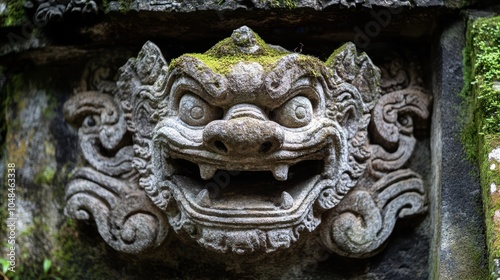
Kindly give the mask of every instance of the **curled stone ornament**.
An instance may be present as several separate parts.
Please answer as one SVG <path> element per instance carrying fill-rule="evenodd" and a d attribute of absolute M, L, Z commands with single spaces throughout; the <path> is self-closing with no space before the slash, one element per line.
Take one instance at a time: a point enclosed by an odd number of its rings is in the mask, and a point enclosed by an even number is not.
<path fill-rule="evenodd" d="M 136 58 L 131 58 L 120 70 L 115 93 L 84 92 L 75 96 L 65 104 L 65 117 L 79 128 L 79 139 L 83 154 L 90 167 L 82 167 L 68 186 L 67 214 L 78 219 L 95 219 L 102 237 L 115 249 L 126 252 L 139 252 L 157 247 L 164 240 L 169 227 L 184 242 L 196 241 L 202 248 L 222 254 L 264 257 L 273 251 L 284 251 L 308 232 L 319 232 L 323 246 L 345 256 L 363 257 L 372 255 L 380 250 L 392 231 L 397 219 L 426 212 L 426 195 L 422 180 L 418 174 L 404 167 L 414 148 L 413 124 L 428 120 L 430 97 L 417 89 L 407 89 L 382 94 L 380 87 L 380 72 L 366 54 L 358 54 L 352 42 L 342 46 L 325 62 L 310 56 L 289 52 L 279 47 L 268 45 L 245 25 L 203 54 L 185 54 L 167 63 L 157 46 L 147 41 Z"/>
<path fill-rule="evenodd" d="M 399 170 L 384 177 L 371 186 L 369 190 L 356 190 L 348 194 L 336 208 L 325 215 L 320 232 L 325 245 L 338 254 L 351 257 L 369 257 L 380 251 L 393 229 L 397 219 L 423 213 L 427 210 L 425 192 L 421 178 L 411 170 Z"/>
<path fill-rule="evenodd" d="M 37 25 L 44 25 L 51 21 L 57 21 L 62 20 L 65 15 L 69 13 L 80 14 L 84 15 L 87 14 L 97 14 L 99 9 L 97 3 L 93 0 L 28 0 L 24 2 L 24 6 L 28 9 L 34 10 L 34 20 Z"/>

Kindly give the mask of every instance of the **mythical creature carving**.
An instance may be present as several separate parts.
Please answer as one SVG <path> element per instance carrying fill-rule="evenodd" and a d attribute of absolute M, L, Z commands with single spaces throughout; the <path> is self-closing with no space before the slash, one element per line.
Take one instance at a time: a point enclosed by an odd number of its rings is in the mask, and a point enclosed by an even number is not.
<path fill-rule="evenodd" d="M 421 177 L 405 166 L 414 149 L 413 127 L 429 119 L 430 96 L 420 88 L 412 87 L 384 93 L 380 88 L 380 71 L 365 54 L 358 54 L 354 45 L 349 42 L 340 48 L 325 62 L 310 56 L 289 52 L 279 47 L 268 45 L 247 27 L 242 27 L 203 54 L 186 54 L 167 63 L 157 46 L 150 42 L 145 44 L 137 57 L 129 60 L 120 70 L 116 90 L 112 93 L 85 92 L 74 96 L 65 105 L 65 117 L 79 128 L 80 147 L 89 166 L 80 169 L 68 186 L 66 214 L 77 219 L 94 219 L 103 238 L 116 250 L 137 253 L 160 246 L 168 232 L 175 232 L 182 240 L 194 240 L 205 249 L 232 255 L 259 256 L 288 248 L 306 232 L 319 231 L 324 246 L 344 256 L 363 257 L 372 255 L 382 249 L 397 219 L 426 212 L 426 192 Z"/>

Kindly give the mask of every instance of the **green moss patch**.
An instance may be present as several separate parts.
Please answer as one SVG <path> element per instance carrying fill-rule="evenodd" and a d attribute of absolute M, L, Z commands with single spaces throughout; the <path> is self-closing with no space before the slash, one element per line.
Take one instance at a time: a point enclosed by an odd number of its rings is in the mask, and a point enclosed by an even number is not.
<path fill-rule="evenodd" d="M 276 7 L 292 9 L 297 7 L 297 4 L 295 0 L 270 0 L 269 2 L 271 6 L 272 7 Z"/>
<path fill-rule="evenodd" d="M 482 162 L 480 171 L 481 177 L 481 182 L 483 193 L 483 197 L 485 212 L 487 246 L 489 250 L 489 260 L 490 272 L 493 273 L 496 269 L 494 260 L 500 258 L 500 162 L 490 156 L 490 153 L 495 149 L 500 149 L 500 135 L 489 135 L 484 137 L 484 141 L 482 147 L 481 160 Z M 498 275 L 494 275 L 496 280 Z"/>
<path fill-rule="evenodd" d="M 500 133 L 500 17 L 494 17 L 492 18 L 483 18 L 469 23 L 469 27 L 467 33 L 467 44 L 464 52 L 465 78 L 465 85 L 462 94 L 465 99 L 467 109 L 465 113 L 466 122 L 464 132 L 462 136 L 468 155 L 472 159 L 478 159 L 478 135 L 496 134 Z"/>
<path fill-rule="evenodd" d="M 44 184 L 48 184 L 52 183 L 56 171 L 55 169 L 50 167 L 46 167 L 44 170 L 37 174 L 34 180 L 35 183 L 40 185 Z"/>
<path fill-rule="evenodd" d="M 23 23 L 27 21 L 27 18 L 24 10 L 23 3 L 26 1 L 22 0 L 14 0 L 10 1 L 6 1 L 6 8 L 3 14 L 1 15 L 0 16 L 0 20 L 1 26 L 5 27 L 12 26 L 19 26 L 23 24 Z"/>
<path fill-rule="evenodd" d="M 172 67 L 178 67 L 182 59 L 186 57 L 196 58 L 201 61 L 214 72 L 225 75 L 229 73 L 234 65 L 239 62 L 256 62 L 265 68 L 268 68 L 275 64 L 279 59 L 290 53 L 268 46 L 256 33 L 252 32 L 252 34 L 255 39 L 255 43 L 258 48 L 257 52 L 247 54 L 240 51 L 239 47 L 234 41 L 232 37 L 226 38 L 218 43 L 206 52 L 202 54 L 198 54 L 194 53 L 190 54 L 186 54 L 172 61 L 170 65 Z M 249 43 L 243 40 L 242 44 L 246 44 Z"/>
<path fill-rule="evenodd" d="M 464 52 L 464 77 L 465 83 L 462 95 L 465 104 L 463 112 L 465 124 L 462 133 L 462 139 L 469 159 L 478 162 L 480 167 L 480 174 L 487 232 L 486 236 L 487 240 L 489 265 L 491 277 L 497 280 L 497 266 L 494 261 L 500 259 L 500 161 L 491 156 L 494 149 L 500 149 L 500 16 L 469 21 L 466 38 L 466 48 Z"/>
<path fill-rule="evenodd" d="M 272 47 L 252 31 L 252 38 L 248 38 L 244 37 L 238 38 L 239 46 L 235 42 L 235 34 L 221 41 L 203 54 L 195 53 L 190 53 L 173 60 L 170 64 L 170 68 L 182 68 L 186 59 L 195 59 L 200 61 L 215 73 L 226 75 L 230 73 L 233 67 L 240 62 L 255 62 L 261 65 L 265 71 L 271 70 L 279 60 L 291 53 L 283 49 Z M 313 76 L 319 76 L 323 70 L 322 65 L 325 64 L 314 57 L 299 54 L 299 58 L 296 62 L 296 64 L 310 71 Z M 245 53 L 241 48 L 248 44 L 258 46 L 257 51 L 250 53 Z M 249 42 L 254 39 L 253 43 Z"/>

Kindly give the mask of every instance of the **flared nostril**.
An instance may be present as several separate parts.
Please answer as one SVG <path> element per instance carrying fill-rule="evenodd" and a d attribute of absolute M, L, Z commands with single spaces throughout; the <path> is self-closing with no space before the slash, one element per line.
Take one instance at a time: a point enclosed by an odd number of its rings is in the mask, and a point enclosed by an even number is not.
<path fill-rule="evenodd" d="M 269 121 L 264 121 L 248 117 L 239 118 L 227 120 L 219 120 L 213 121 L 206 126 L 203 131 L 203 144 L 207 150 L 220 155 L 231 156 L 267 156 L 280 149 L 283 144 L 284 138 L 284 133 L 277 123 Z"/>
<path fill-rule="evenodd" d="M 262 153 L 267 153 L 272 149 L 273 145 L 270 141 L 267 141 L 263 143 L 260 147 L 259 152 Z"/>
<path fill-rule="evenodd" d="M 216 140 L 215 142 L 214 140 L 214 145 L 216 149 L 220 152 L 225 153 L 227 153 L 228 150 L 226 146 L 222 141 L 218 140 Z"/>

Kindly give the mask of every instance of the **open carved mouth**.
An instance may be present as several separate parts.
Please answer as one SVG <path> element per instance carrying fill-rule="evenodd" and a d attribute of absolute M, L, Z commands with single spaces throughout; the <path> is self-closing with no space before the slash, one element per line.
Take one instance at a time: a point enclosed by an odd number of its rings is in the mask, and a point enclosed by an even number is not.
<path fill-rule="evenodd" d="M 164 183 L 173 193 L 175 198 L 195 220 L 228 225 L 236 225 L 240 228 L 253 227 L 257 224 L 262 227 L 269 226 L 276 227 L 277 222 L 285 226 L 290 226 L 303 219 L 323 188 L 321 182 L 330 179 L 325 170 L 332 169 L 333 162 L 330 157 L 331 150 L 329 146 L 321 145 L 320 149 L 294 160 L 288 160 L 288 164 L 274 164 L 278 166 L 287 166 L 283 168 L 272 169 L 273 164 L 262 159 L 261 171 L 258 164 L 251 170 L 239 169 L 237 165 L 227 164 L 228 169 L 212 167 L 207 177 L 206 170 L 207 162 L 195 163 L 192 158 L 173 151 L 173 147 L 163 143 L 162 149 L 171 151 L 164 156 L 163 166 L 172 170 L 170 176 Z"/>
<path fill-rule="evenodd" d="M 286 210 L 292 208 L 296 202 L 294 198 L 298 198 L 304 190 L 295 188 L 298 186 L 304 187 L 312 178 L 317 178 L 322 173 L 324 164 L 321 160 L 306 160 L 286 168 L 285 179 L 277 178 L 276 171 L 240 171 L 218 170 L 206 181 L 200 173 L 200 169 L 198 165 L 186 160 L 178 159 L 173 161 L 178 171 L 176 177 L 179 181 L 183 177 L 192 181 L 189 190 L 192 190 L 191 195 L 196 196 L 195 203 L 202 207 L 218 209 L 239 209 L 243 210 L 274 209 L 282 209 Z"/>
<path fill-rule="evenodd" d="M 339 158 L 344 157 L 345 140 L 336 124 L 326 118 L 318 118 L 299 128 L 288 128 L 260 116 L 261 112 L 253 105 L 242 106 L 238 105 L 227 113 L 231 118 L 211 122 L 203 126 L 188 126 L 174 117 L 166 118 L 157 125 L 153 139 L 157 157 L 155 161 L 155 172 L 163 177 L 162 189 L 167 189 L 173 194 L 174 198 L 192 218 L 200 222 L 253 227 L 271 225 L 275 227 L 277 222 L 289 227 L 302 220 L 309 212 L 326 184 L 331 185 L 336 180 L 340 166 L 337 165 Z"/>

